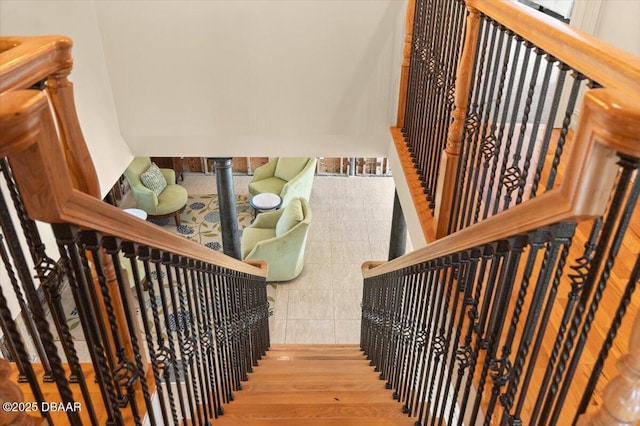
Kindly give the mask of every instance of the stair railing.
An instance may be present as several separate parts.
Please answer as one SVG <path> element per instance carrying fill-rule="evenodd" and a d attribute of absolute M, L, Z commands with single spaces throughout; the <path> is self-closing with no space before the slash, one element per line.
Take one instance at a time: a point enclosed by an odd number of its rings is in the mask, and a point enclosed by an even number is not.
<path fill-rule="evenodd" d="M 223 405 L 231 401 L 240 384 L 269 346 L 265 265 L 252 265 L 232 259 L 134 217 L 97 199 L 97 179 L 74 112 L 72 89 L 66 78 L 71 66 L 70 40 L 60 37 L 37 38 L 3 38 L 0 42 L 0 155 L 3 173 L 28 245 L 36 255 L 32 260 L 45 291 L 46 304 L 36 296 L 19 305 L 36 324 L 31 332 L 23 334 L 0 288 L 0 325 L 22 380 L 27 381 L 38 407 L 54 398 L 69 408 L 80 402 L 82 409 L 64 411 L 70 424 L 177 424 L 188 421 L 192 424 L 204 424 L 223 413 Z M 3 263 L 19 301 L 24 289 L 34 294 L 37 288 L 3 196 L 2 232 L 9 250 L 1 243 Z M 68 283 L 92 366 L 88 370 L 79 357 L 79 343 L 73 339 L 61 298 L 63 281 Z M 58 264 L 45 255 L 34 220 L 52 224 L 61 259 Z M 56 396 L 46 391 L 37 376 L 28 348 L 31 339 L 43 342 L 38 358 L 45 366 L 45 377 L 55 382 Z M 64 354 L 64 362 L 44 309 L 48 307 Z M 48 97 L 38 90 L 19 90 L 45 79 Z M 39 414 L 53 424 L 50 410 L 40 410 Z M 92 390 L 91 379 L 97 381 L 99 394 Z M 56 116 L 50 111 L 49 98 Z"/>
<path fill-rule="evenodd" d="M 551 189 L 560 182 L 558 174 L 566 165 L 572 149 L 571 135 L 582 96 L 587 88 L 614 88 L 631 93 L 640 93 L 640 59 L 514 1 L 476 0 L 459 1 L 437 0 L 433 1 L 416 0 L 409 2 L 406 19 L 414 24 L 408 29 L 405 43 L 410 40 L 411 48 L 405 48 L 397 124 L 391 131 L 416 208 L 423 221 L 423 231 L 428 242 L 478 222 Z"/>
<path fill-rule="evenodd" d="M 631 334 L 627 311 L 637 315 L 638 300 L 632 298 L 640 276 L 640 256 L 627 248 L 634 247 L 638 199 L 640 192 L 640 98 L 612 89 L 593 89 L 586 94 L 572 152 L 560 183 L 543 193 L 390 262 L 363 265 L 364 283 L 361 346 L 408 414 L 417 418 L 418 424 L 522 424 L 541 425 L 574 424 L 580 416 L 601 403 L 603 383 L 614 374 L 612 364 L 622 354 L 614 337 Z M 633 372 L 627 382 L 631 395 L 640 391 Z M 629 399 L 636 406 L 626 411 L 638 414 L 637 401 Z"/>

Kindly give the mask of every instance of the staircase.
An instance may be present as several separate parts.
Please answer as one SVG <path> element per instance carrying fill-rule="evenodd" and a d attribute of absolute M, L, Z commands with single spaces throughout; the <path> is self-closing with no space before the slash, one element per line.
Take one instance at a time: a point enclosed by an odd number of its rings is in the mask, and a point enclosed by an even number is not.
<path fill-rule="evenodd" d="M 402 405 L 392 398 L 392 391 L 385 389 L 385 384 L 374 371 L 357 345 L 273 345 L 248 379 L 243 385 L 242 391 L 236 392 L 234 402 L 225 407 L 225 414 L 216 420 L 215 425 L 228 425 L 249 424 L 253 426 L 274 425 L 321 426 L 361 426 L 414 425 L 414 421 L 402 413 Z"/>

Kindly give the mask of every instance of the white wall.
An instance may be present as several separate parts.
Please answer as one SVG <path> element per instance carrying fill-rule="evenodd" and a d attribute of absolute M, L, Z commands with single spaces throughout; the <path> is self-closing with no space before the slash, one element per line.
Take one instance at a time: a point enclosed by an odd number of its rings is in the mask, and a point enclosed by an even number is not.
<path fill-rule="evenodd" d="M 73 53 L 74 65 L 70 78 L 74 85 L 76 104 L 80 123 L 89 149 L 96 167 L 103 196 L 109 190 L 132 159 L 131 150 L 121 137 L 103 52 L 101 37 L 98 27 L 94 3 L 90 1 L 28 1 L 0 0 L 0 35 L 34 35 L 57 34 L 68 36 L 74 41 Z"/>
<path fill-rule="evenodd" d="M 395 114 L 404 22 L 405 1 L 384 0 L 342 1 L 315 0 L 301 1 L 165 1 L 95 2 L 105 54 L 123 136 L 137 155 L 242 156 L 385 156 L 389 138 L 388 129 Z"/>
<path fill-rule="evenodd" d="M 594 35 L 599 38 L 611 44 L 635 55 L 640 55 L 640 0 L 603 0 L 600 9 L 600 14 Z"/>

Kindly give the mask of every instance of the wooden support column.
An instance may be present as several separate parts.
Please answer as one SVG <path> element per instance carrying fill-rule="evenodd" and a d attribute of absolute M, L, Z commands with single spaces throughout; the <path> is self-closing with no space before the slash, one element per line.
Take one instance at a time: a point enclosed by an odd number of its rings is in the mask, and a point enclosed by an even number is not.
<path fill-rule="evenodd" d="M 576 426 L 610 426 L 637 425 L 640 420 L 640 313 L 636 316 L 629 343 L 629 352 L 618 360 L 617 365 L 620 374 L 612 379 L 604 388 L 603 403 L 595 413 L 589 413 L 581 416 Z"/>
<path fill-rule="evenodd" d="M 240 260 L 241 256 L 240 242 L 234 191 L 232 169 L 232 158 L 214 158 L 214 162 L 221 224 L 223 252 L 227 255 Z"/>
<path fill-rule="evenodd" d="M 456 181 L 456 175 L 459 159 L 460 149 L 468 106 L 468 96 L 471 85 L 472 70 L 476 53 L 480 26 L 480 15 L 478 9 L 468 8 L 465 26 L 465 37 L 457 70 L 454 101 L 455 107 L 452 113 L 452 121 L 448 130 L 446 149 L 444 150 L 441 160 L 435 198 L 436 238 L 441 238 L 447 235 L 448 231 Z"/>
<path fill-rule="evenodd" d="M 409 0 L 407 4 L 406 20 L 405 24 L 406 28 L 406 33 L 404 41 L 403 58 L 401 69 L 400 86 L 399 91 L 397 115 L 397 122 L 396 127 L 400 128 L 404 127 L 406 108 L 406 103 L 410 66 L 411 52 L 415 7 L 415 0 Z"/>

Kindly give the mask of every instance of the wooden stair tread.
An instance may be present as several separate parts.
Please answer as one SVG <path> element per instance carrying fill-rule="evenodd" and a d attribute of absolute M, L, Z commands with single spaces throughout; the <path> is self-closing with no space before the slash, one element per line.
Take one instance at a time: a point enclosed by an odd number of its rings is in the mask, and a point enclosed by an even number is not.
<path fill-rule="evenodd" d="M 340 391 L 324 390 L 311 390 L 303 392 L 295 391 L 284 391 L 266 392 L 252 391 L 248 392 L 239 399 L 234 401 L 233 405 L 253 404 L 280 404 L 285 401 L 290 404 L 298 403 L 331 404 L 366 403 L 366 402 L 378 404 L 379 403 L 395 402 L 392 398 L 391 394 L 386 392 L 380 392 L 380 388 L 373 390 Z"/>
<path fill-rule="evenodd" d="M 378 426 L 413 425 L 415 421 L 402 412 L 402 404 L 392 399 L 392 391 L 385 389 L 385 381 L 381 380 L 361 351 L 358 345 L 274 345 L 249 376 L 249 380 L 243 384 L 242 390 L 235 392 L 235 400 L 225 407 L 225 414 L 215 421 L 218 425 L 233 425 L 248 421 L 252 425 L 283 425 L 310 426 L 323 425 L 358 426 L 365 425 Z"/>
<path fill-rule="evenodd" d="M 400 404 L 392 400 L 390 402 L 384 403 L 370 403 L 366 402 L 354 403 L 343 403 L 339 402 L 323 404 L 288 402 L 269 404 L 262 403 L 255 405 L 243 404 L 239 404 L 235 401 L 225 407 L 225 417 L 246 418 L 334 418 L 355 417 L 359 418 L 366 417 L 407 417 L 402 412 Z"/>
<path fill-rule="evenodd" d="M 295 426 L 388 426 L 413 426 L 415 421 L 406 417 L 402 418 L 387 417 L 385 418 L 369 417 L 365 418 L 353 418 L 344 417 L 340 418 L 297 418 L 295 421 Z M 292 426 L 292 419 L 265 419 L 253 418 L 251 421 L 251 426 Z M 238 426 L 238 418 L 222 416 L 215 420 L 215 425 L 226 426 Z"/>

